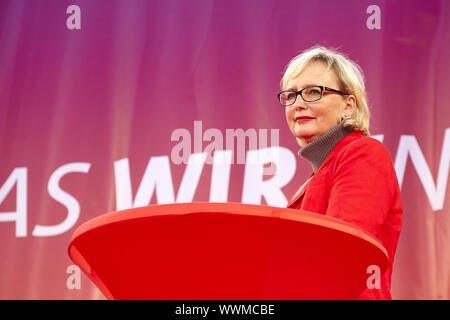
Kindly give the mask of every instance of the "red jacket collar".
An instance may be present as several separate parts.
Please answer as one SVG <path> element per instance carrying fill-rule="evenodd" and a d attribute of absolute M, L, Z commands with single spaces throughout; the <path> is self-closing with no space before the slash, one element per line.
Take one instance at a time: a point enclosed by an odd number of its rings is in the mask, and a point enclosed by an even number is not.
<path fill-rule="evenodd" d="M 327 157 L 321 166 L 323 168 L 326 164 L 328 162 L 332 159 L 345 147 L 352 142 L 360 138 L 364 137 L 364 136 L 363 132 L 358 131 L 354 131 L 345 136 L 341 141 L 339 141 Z M 319 167 L 318 172 L 320 169 Z"/>
<path fill-rule="evenodd" d="M 354 131 L 345 136 L 341 141 L 339 141 L 327 157 L 320 167 L 317 172 L 336 156 L 339 152 L 341 150 L 346 146 L 352 142 L 360 138 L 364 137 L 363 133 L 359 131 Z M 287 207 L 290 207 L 302 197 L 306 191 L 307 187 L 302 185 L 298 188 L 289 202 L 288 201 Z M 314 171 L 309 178 L 314 177 Z M 300 188 L 302 190 L 299 192 Z"/>

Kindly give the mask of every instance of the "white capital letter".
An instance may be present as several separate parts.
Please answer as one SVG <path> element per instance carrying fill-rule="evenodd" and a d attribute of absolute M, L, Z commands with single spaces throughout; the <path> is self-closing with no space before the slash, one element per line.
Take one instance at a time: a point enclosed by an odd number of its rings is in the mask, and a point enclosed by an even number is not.
<path fill-rule="evenodd" d="M 203 167 L 207 156 L 206 152 L 191 154 L 188 165 L 187 165 L 179 188 L 176 201 L 178 203 L 188 202 L 192 202 L 193 197 L 196 190 Z"/>
<path fill-rule="evenodd" d="M 148 205 L 152 197 L 154 190 L 156 189 L 157 204 L 168 203 L 174 203 L 174 193 L 168 156 L 160 156 L 158 157 L 152 157 L 148 164 L 138 189 L 134 202 L 132 196 L 131 180 L 130 173 L 129 162 L 127 158 L 119 160 L 114 163 L 116 197 L 116 209 L 121 210 Z"/>
<path fill-rule="evenodd" d="M 50 226 L 44 226 L 36 225 L 32 234 L 34 236 L 54 236 L 63 233 L 72 228 L 78 219 L 80 211 L 80 206 L 77 200 L 69 194 L 61 189 L 59 185 L 59 182 L 64 175 L 74 172 L 85 173 L 89 171 L 91 164 L 89 163 L 69 163 L 58 168 L 50 177 L 48 185 L 48 192 L 51 197 L 66 207 L 68 211 L 66 219 L 61 224 Z"/>
<path fill-rule="evenodd" d="M 424 187 L 432 208 L 435 211 L 443 209 L 449 172 L 450 160 L 450 127 L 445 132 L 438 173 L 437 184 L 434 183 L 433 177 L 418 143 L 415 136 L 407 135 L 403 135 L 401 136 L 395 162 L 395 168 L 400 187 L 402 186 L 403 179 L 407 161 L 408 154 Z"/>
<path fill-rule="evenodd" d="M 210 193 L 209 202 L 227 202 L 230 172 L 230 168 L 232 161 L 232 150 L 216 150 L 214 153 L 211 180 Z"/>
<path fill-rule="evenodd" d="M 242 200 L 243 203 L 254 204 L 261 204 L 261 196 L 264 196 L 269 206 L 286 206 L 287 200 L 280 188 L 284 186 L 291 180 L 295 173 L 296 165 L 296 158 L 290 150 L 283 147 L 273 147 L 264 149 L 248 151 L 247 153 Z M 264 170 L 264 164 L 274 162 L 277 168 L 273 177 L 263 182 Z"/>
<path fill-rule="evenodd" d="M 6 181 L 0 189 L 0 205 L 17 182 L 16 197 L 16 212 L 10 212 L 0 213 L 0 222 L 4 222 L 15 221 L 16 223 L 16 232 L 15 230 L 16 237 L 26 237 L 27 231 L 27 167 L 15 168 Z"/>

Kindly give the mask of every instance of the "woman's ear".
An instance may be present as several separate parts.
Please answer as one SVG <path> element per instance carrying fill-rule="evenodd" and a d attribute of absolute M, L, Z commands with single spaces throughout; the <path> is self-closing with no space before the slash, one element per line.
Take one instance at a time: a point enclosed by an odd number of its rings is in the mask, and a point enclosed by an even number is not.
<path fill-rule="evenodd" d="M 345 109 L 345 114 L 351 115 L 355 112 L 356 108 L 356 97 L 353 95 L 348 95 L 345 101 L 344 111 Z"/>

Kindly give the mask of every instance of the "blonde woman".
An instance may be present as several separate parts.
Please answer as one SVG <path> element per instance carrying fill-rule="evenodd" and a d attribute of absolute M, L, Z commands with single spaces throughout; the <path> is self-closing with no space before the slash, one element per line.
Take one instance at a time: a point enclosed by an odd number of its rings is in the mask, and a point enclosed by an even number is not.
<path fill-rule="evenodd" d="M 288 126 L 301 148 L 298 154 L 311 163 L 313 170 L 311 177 L 296 190 L 287 207 L 310 211 L 341 219 L 360 227 L 380 240 L 389 253 L 389 268 L 380 278 L 381 288 L 367 289 L 357 298 L 362 299 L 392 299 L 390 291 L 392 268 L 402 222 L 402 207 L 399 186 L 389 153 L 383 144 L 369 136 L 369 110 L 367 105 L 363 74 L 360 67 L 344 55 L 334 50 L 317 46 L 303 52 L 292 60 L 287 66 L 281 82 L 282 92 L 278 93 L 279 102 L 285 109 Z"/>

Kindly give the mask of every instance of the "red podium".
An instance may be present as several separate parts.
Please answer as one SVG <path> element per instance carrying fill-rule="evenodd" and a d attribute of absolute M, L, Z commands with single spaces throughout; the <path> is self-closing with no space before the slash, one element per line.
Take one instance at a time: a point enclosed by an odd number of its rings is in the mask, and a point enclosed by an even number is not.
<path fill-rule="evenodd" d="M 68 250 L 71 258 L 93 282 L 108 299 L 203 300 L 229 299 L 248 300 L 271 299 L 355 299 L 365 289 L 368 277 L 367 268 L 372 265 L 379 266 L 382 275 L 388 265 L 388 253 L 377 239 L 361 229 L 343 221 L 318 214 L 292 209 L 233 203 L 188 203 L 184 204 L 154 205 L 104 214 L 83 224 L 73 234 Z"/>

